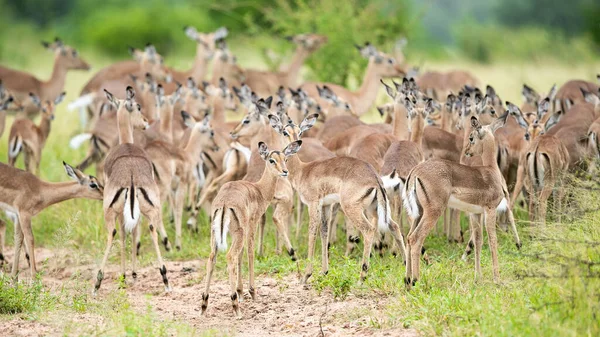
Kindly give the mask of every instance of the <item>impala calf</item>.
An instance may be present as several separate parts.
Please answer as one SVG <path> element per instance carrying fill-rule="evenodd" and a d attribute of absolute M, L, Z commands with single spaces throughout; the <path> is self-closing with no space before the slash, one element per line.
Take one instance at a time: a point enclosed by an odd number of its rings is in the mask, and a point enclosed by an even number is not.
<path fill-rule="evenodd" d="M 9 140 L 8 159 L 9 165 L 15 166 L 18 155 L 24 151 L 24 159 L 26 170 L 30 172 L 39 175 L 39 168 L 41 160 L 42 151 L 48 138 L 51 128 L 51 123 L 54 119 L 54 113 L 56 105 L 60 104 L 67 93 L 64 92 L 52 101 L 49 100 L 42 102 L 32 92 L 30 95 L 32 100 L 39 108 L 42 112 L 42 117 L 39 125 L 35 125 L 32 120 L 24 118 L 18 119 L 14 121 L 10 131 Z"/>
<path fill-rule="evenodd" d="M 163 224 L 159 190 L 155 180 L 153 166 L 145 151 L 138 146 L 133 144 L 133 128 L 148 128 L 148 122 L 142 115 L 140 105 L 135 102 L 133 88 L 127 87 L 125 100 L 119 100 L 106 91 L 108 101 L 116 107 L 118 124 L 119 144 L 111 149 L 105 160 L 104 171 L 105 191 L 103 201 L 104 216 L 107 233 L 107 246 L 97 276 L 93 293 L 96 294 L 104 277 L 104 270 L 111 248 L 113 239 L 117 232 L 115 224 L 118 217 L 120 221 L 121 257 L 121 272 L 125 277 L 125 238 L 126 232 L 132 232 L 132 237 L 137 237 L 138 223 L 142 214 L 148 218 L 151 237 L 156 252 L 160 272 L 166 291 L 170 291 L 167 275 L 167 271 L 162 259 L 158 239 L 157 230 L 163 231 L 162 236 L 166 238 Z M 132 247 L 132 278 L 137 279 L 136 266 L 137 247 L 134 243 Z"/>
<path fill-rule="evenodd" d="M 469 135 L 469 142 L 464 150 L 467 156 L 482 155 L 483 166 L 468 166 L 444 160 L 430 160 L 417 165 L 409 175 L 403 190 L 404 207 L 413 222 L 408 236 L 406 282 L 409 286 L 419 279 L 420 258 L 421 250 L 425 239 L 447 206 L 474 214 L 484 214 L 492 258 L 494 281 L 499 281 L 496 229 L 496 211 L 511 211 L 508 208 L 509 194 L 496 160 L 496 146 L 493 133 L 506 122 L 506 114 L 490 126 L 482 126 L 474 115 L 471 119 L 472 131 Z M 477 278 L 481 276 L 480 260 L 482 241 L 482 229 L 480 225 L 474 228 L 475 254 L 475 274 Z M 509 216 L 509 221 L 514 222 L 513 216 Z"/>
<path fill-rule="evenodd" d="M 31 223 L 31 219 L 44 209 L 56 203 L 75 198 L 84 198 L 101 200 L 103 196 L 103 188 L 93 176 L 89 176 L 63 162 L 67 175 L 75 181 L 73 182 L 53 183 L 42 181 L 31 173 L 0 163 L 0 208 L 16 220 L 14 224 L 14 255 L 11 275 L 16 278 L 19 265 L 20 252 L 24 241 L 26 250 L 29 254 L 30 276 L 33 280 L 36 273 L 36 263 L 34 241 Z M 4 247 L 4 231 L 0 227 L 0 248 Z M 0 263 L 5 258 L 1 257 Z"/>
<path fill-rule="evenodd" d="M 224 184 L 213 201 L 211 211 L 212 216 L 211 233 L 211 251 L 207 264 L 206 283 L 205 290 L 202 295 L 202 314 L 206 312 L 208 301 L 210 284 L 218 251 L 225 251 L 227 247 L 227 234 L 230 233 L 232 237 L 232 243 L 227 255 L 227 265 L 233 310 L 237 317 L 242 318 L 238 303 L 243 295 L 242 274 L 243 247 L 246 246 L 248 258 L 249 282 L 249 293 L 254 301 L 256 297 L 254 278 L 254 237 L 257 225 L 275 195 L 277 177 L 288 177 L 288 171 L 286 161 L 300 149 L 302 141 L 294 141 L 281 151 L 270 151 L 265 143 L 260 142 L 258 146 L 260 157 L 267 163 L 261 177 L 257 182 L 241 181 L 228 182 Z"/>

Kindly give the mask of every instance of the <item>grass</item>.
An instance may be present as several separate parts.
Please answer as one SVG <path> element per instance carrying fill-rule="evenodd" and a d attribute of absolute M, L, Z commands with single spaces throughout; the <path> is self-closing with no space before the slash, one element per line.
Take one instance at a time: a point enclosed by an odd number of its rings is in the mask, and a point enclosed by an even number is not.
<path fill-rule="evenodd" d="M 600 286 L 598 266 L 590 262 L 600 260 L 600 249 L 597 245 L 574 242 L 600 242 L 600 212 L 588 212 L 577 216 L 562 224 L 550 224 L 542 228 L 532 228 L 522 221 L 518 225 L 525 247 L 518 253 L 509 234 L 499 233 L 501 282 L 498 286 L 491 281 L 491 261 L 486 245 L 482 255 L 483 278 L 475 282 L 472 258 L 466 262 L 460 260 L 464 246 L 448 243 L 442 237 L 431 235 L 426 242 L 431 263 L 423 266 L 422 277 L 414 289 L 407 293 L 403 284 L 404 268 L 398 258 L 373 256 L 368 279 L 361 285 L 358 280 L 360 248 L 349 258 L 344 257 L 343 231 L 338 234 L 339 241 L 332 246 L 328 276 L 314 275 L 312 287 L 319 292 L 331 292 L 338 302 L 353 296 L 377 299 L 385 303 L 383 314 L 364 307 L 336 320 L 345 321 L 358 317 L 367 317 L 363 324 L 374 328 L 409 327 L 417 329 L 422 335 L 567 336 L 600 334 L 599 304 Z M 21 284 L 14 286 L 4 275 L 0 279 L 0 322 L 22 315 L 47 322 L 38 315 L 42 311 L 51 316 L 67 318 L 62 327 L 66 334 L 107 335 L 213 335 L 217 331 L 197 331 L 185 322 L 158 319 L 150 305 L 144 312 L 134 312 L 123 291 L 114 292 L 106 301 L 98 302 L 89 297 L 91 281 L 74 274 L 68 286 L 50 293 L 46 285 L 36 282 L 29 286 Z M 99 263 L 105 246 L 105 234 L 101 202 L 73 200 L 49 208 L 32 220 L 36 245 L 68 251 L 76 264 Z M 478 65 L 464 63 L 442 64 L 428 64 L 424 67 L 439 69 L 462 68 L 471 70 L 485 83 L 491 83 L 505 100 L 520 102 L 521 83 L 527 83 L 540 91 L 546 91 L 554 83 L 561 84 L 571 78 L 592 79 L 600 64 L 580 64 L 576 66 L 546 63 Z M 67 180 L 61 162 L 75 164 L 84 157 L 86 149 L 71 150 L 67 145 L 70 137 L 79 132 L 77 112 L 67 112 L 64 102 L 58 109 L 41 163 L 43 180 L 62 181 Z M 266 240 L 266 257 L 259 258 L 256 264 L 257 277 L 268 275 L 277 278 L 297 272 L 298 268 L 287 256 L 274 255 L 273 227 L 269 222 Z M 203 217 L 198 235 L 184 231 L 182 251 L 163 254 L 166 260 L 198 260 L 208 257 L 209 230 Z M 1 60 L 5 64 L 28 70 L 45 79 L 51 71 L 51 57 L 49 53 L 42 62 Z M 75 98 L 91 73 L 74 72 L 67 75 L 67 102 Z M 596 208 L 598 192 L 577 193 L 573 209 Z M 155 260 L 149 237 L 143 235 L 141 265 L 149 265 Z M 306 235 L 306 230 L 295 244 L 301 257 L 306 257 Z M 81 52 L 98 69 L 109 60 Z M 68 319 L 74 314 L 82 314 L 94 318 L 90 324 Z M 6 158 L 8 130 L 0 141 L 0 158 Z M 226 277 L 222 258 L 217 265 L 216 278 Z M 191 63 L 191 55 L 186 59 L 166 61 L 178 65 Z M 170 238 L 174 238 L 174 230 L 164 213 Z M 364 119 L 379 122 L 378 115 L 372 112 Z M 109 263 L 118 264 L 116 247 Z M 7 244 L 12 245 L 12 230 L 9 226 Z M 258 63 L 247 64 L 243 57 L 239 62 L 246 67 Z M 378 102 L 385 102 L 387 98 L 381 92 Z M 527 215 L 519 211 L 519 218 L 524 219 Z M 305 267 L 305 260 L 300 260 L 300 268 Z M 315 261 L 315 270 L 319 268 L 319 261 Z M 316 256 L 320 256 L 318 244 Z"/>

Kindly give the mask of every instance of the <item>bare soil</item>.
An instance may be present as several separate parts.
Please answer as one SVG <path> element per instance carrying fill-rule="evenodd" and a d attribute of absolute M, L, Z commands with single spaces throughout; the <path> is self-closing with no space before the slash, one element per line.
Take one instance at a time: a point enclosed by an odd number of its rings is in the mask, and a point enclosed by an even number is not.
<path fill-rule="evenodd" d="M 368 322 L 383 315 L 388 300 L 384 298 L 361 298 L 350 294 L 344 301 L 336 301 L 329 292 L 318 293 L 309 287 L 301 284 L 296 275 L 288 275 L 282 278 L 276 278 L 265 275 L 256 275 L 257 300 L 253 302 L 247 292 L 241 304 L 243 319 L 235 319 L 231 306 L 229 285 L 225 273 L 215 273 L 211 286 L 209 304 L 206 315 L 202 316 L 200 311 L 201 297 L 204 288 L 205 260 L 167 262 L 168 277 L 173 289 L 169 294 L 165 292 L 158 268 L 151 266 L 138 269 L 138 279 L 133 283 L 129 273 L 126 292 L 130 303 L 135 312 L 145 313 L 150 305 L 155 315 L 159 319 L 186 323 L 201 332 L 209 329 L 237 336 L 322 336 L 377 336 L 419 336 L 415 330 L 403 329 L 384 330 L 372 328 Z M 28 320 L 19 315 L 0 317 L 0 331 L 2 336 L 28 336 L 63 335 L 66 327 L 73 334 L 85 333 L 85 326 L 105 327 L 107 319 L 101 315 L 69 313 L 68 319 L 57 314 L 48 313 L 35 320 Z M 74 273 L 79 274 L 87 283 L 91 292 L 97 269 L 95 265 L 71 266 L 63 257 L 69 255 L 61 251 L 40 248 L 35 250 L 39 269 L 43 274 L 43 284 L 52 292 L 68 289 Z M 95 301 L 100 301 L 118 288 L 119 266 L 114 264 L 108 266 L 102 286 Z M 28 277 L 27 263 L 22 258 L 20 278 Z M 12 249 L 5 253 L 8 261 L 12 261 Z M 78 327 L 73 333 L 73 326 Z M 364 312 L 370 313 L 361 317 Z"/>

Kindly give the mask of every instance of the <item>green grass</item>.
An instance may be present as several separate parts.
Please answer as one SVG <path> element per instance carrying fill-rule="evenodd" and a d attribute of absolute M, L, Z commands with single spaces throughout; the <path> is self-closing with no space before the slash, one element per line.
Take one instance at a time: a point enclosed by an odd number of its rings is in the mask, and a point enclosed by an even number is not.
<path fill-rule="evenodd" d="M 524 220 L 518 224 L 524 247 L 518 253 L 510 235 L 501 232 L 499 236 L 501 284 L 492 283 L 490 254 L 486 244 L 482 255 L 483 278 L 476 283 L 472 257 L 466 262 L 460 260 L 464 245 L 450 244 L 442 237 L 431 235 L 425 243 L 431 264 L 422 266 L 422 276 L 418 284 L 409 292 L 403 287 L 404 270 L 400 258 L 372 256 L 368 279 L 362 285 L 358 280 L 361 246 L 348 259 L 343 256 L 345 247 L 343 231 L 339 229 L 339 241 L 332 246 L 328 276 L 314 275 L 311 285 L 318 292 L 331 292 L 336 301 L 343 301 L 352 295 L 384 302 L 384 313 L 364 307 L 337 319 L 343 323 L 355 317 L 368 317 L 364 324 L 373 328 L 412 327 L 424 335 L 541 336 L 599 335 L 600 278 L 591 276 L 600 273 L 596 265 L 588 266 L 580 261 L 600 261 L 599 245 L 576 244 L 570 241 L 600 241 L 600 212 L 589 212 L 559 224 L 550 223 L 544 228 L 530 228 Z M 0 279 L 0 321 L 13 319 L 15 315 L 27 315 L 30 319 L 39 320 L 39 312 L 64 317 L 77 313 L 102 318 L 104 323 L 85 324 L 68 320 L 62 327 L 67 334 L 106 335 L 212 335 L 215 331 L 197 331 L 184 322 L 157 319 L 152 307 L 141 313 L 132 309 L 123 290 L 110 294 L 107 300 L 99 302 L 90 298 L 90 281 L 74 274 L 68 287 L 51 292 L 37 281 L 30 286 L 20 285 L 14 287 L 5 276 Z M 49 208 L 32 220 L 36 246 L 67 250 L 77 264 L 99 263 L 105 246 L 106 235 L 104 227 L 101 201 L 73 200 Z M 488 66 L 454 63 L 426 65 L 438 69 L 462 68 L 470 69 L 479 76 L 483 83 L 492 83 L 503 99 L 520 103 L 520 89 L 523 81 L 543 92 L 554 83 L 560 84 L 571 78 L 592 79 L 599 64 L 581 64 L 574 67 L 558 64 L 499 64 Z M 79 132 L 77 112 L 67 112 L 64 102 L 58 109 L 41 165 L 42 178 L 51 181 L 67 180 L 61 161 L 75 164 L 84 157 L 86 149 L 71 150 L 67 145 L 70 137 Z M 264 275 L 281 278 L 298 272 L 298 266 L 285 254 L 278 256 L 274 254 L 275 244 L 273 225 L 269 222 L 267 226 L 265 257 L 257 258 L 256 269 L 258 279 Z M 184 229 L 183 250 L 164 254 L 166 260 L 204 260 L 209 254 L 209 230 L 203 214 L 198 235 Z M 69 73 L 67 80 L 67 102 L 75 98 L 83 84 L 92 73 Z M 43 62 L 9 63 L 29 70 L 43 78 L 49 77 L 51 58 L 50 53 Z M 599 192 L 577 193 L 573 209 L 587 209 L 597 207 Z M 148 235 L 142 235 L 141 266 L 151 265 L 155 258 Z M 306 229 L 298 240 L 292 240 L 301 258 L 306 256 Z M 91 57 L 82 50 L 83 55 L 98 69 L 109 60 Z M 8 130 L 0 141 L 0 158 L 6 158 Z M 225 278 L 225 265 L 222 258 L 218 263 L 215 278 Z M 165 211 L 164 217 L 170 238 L 174 238 L 174 230 Z M 173 64 L 189 64 L 190 58 L 166 61 Z M 364 119 L 379 122 L 379 116 L 372 112 Z M 119 264 L 116 247 L 109 263 Z M 12 230 L 9 225 L 7 245 L 12 245 Z M 386 102 L 385 94 L 381 93 L 378 102 Z M 315 262 L 315 272 L 321 268 L 318 258 Z M 300 271 L 306 266 L 306 260 L 300 260 Z M 517 212 L 520 219 L 526 219 L 525 212 Z M 320 257 L 320 244 L 314 256 Z M 205 275 L 201 269 L 198 281 Z"/>

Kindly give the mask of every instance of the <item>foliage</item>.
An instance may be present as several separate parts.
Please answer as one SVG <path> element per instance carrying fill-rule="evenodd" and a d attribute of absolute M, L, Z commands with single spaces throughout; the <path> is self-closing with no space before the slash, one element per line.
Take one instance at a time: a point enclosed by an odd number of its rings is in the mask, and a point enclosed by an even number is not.
<path fill-rule="evenodd" d="M 409 12 L 408 1 L 397 1 L 393 2 L 379 1 L 368 2 L 359 0 L 339 1 L 295 0 L 291 1 L 281 0 L 275 0 L 277 5 L 265 10 L 265 16 L 273 26 L 273 32 L 277 35 L 282 36 L 308 32 L 317 32 L 328 36 L 328 43 L 319 50 L 308 60 L 308 64 L 318 80 L 345 84 L 350 75 L 361 78 L 364 67 L 354 67 L 357 62 L 364 64 L 354 46 L 369 41 L 380 48 L 384 43 L 393 41 L 406 32 L 406 24 Z"/>
<path fill-rule="evenodd" d="M 47 293 L 42 284 L 40 276 L 30 284 L 26 282 L 13 283 L 7 274 L 0 273 L 0 314 L 12 314 L 35 311 L 47 307 L 52 300 L 52 297 Z"/>
<path fill-rule="evenodd" d="M 571 63 L 591 62 L 597 58 L 597 54 L 590 40 L 584 37 L 576 37 L 568 38 L 556 32 L 540 28 L 531 27 L 527 28 L 511 29 L 493 25 L 483 25 L 472 22 L 465 22 L 457 27 L 456 32 L 458 48 L 464 55 L 473 60 L 485 63 L 496 62 L 504 60 L 525 60 L 537 62 L 544 60 L 556 60 Z"/>

